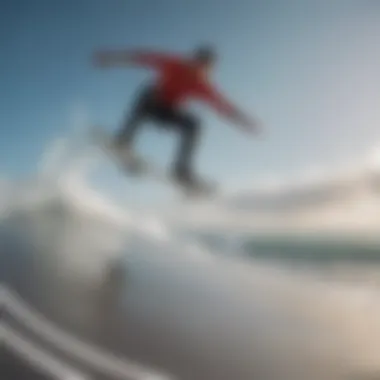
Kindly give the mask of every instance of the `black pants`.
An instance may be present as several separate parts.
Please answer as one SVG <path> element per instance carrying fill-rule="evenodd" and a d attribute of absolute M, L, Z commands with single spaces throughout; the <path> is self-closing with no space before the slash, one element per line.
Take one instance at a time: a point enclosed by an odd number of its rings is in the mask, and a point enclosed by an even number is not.
<path fill-rule="evenodd" d="M 118 136 L 118 142 L 122 145 L 132 145 L 136 133 L 144 121 L 152 121 L 160 125 L 164 125 L 176 131 L 180 134 L 180 142 L 178 151 L 174 165 L 174 169 L 177 173 L 186 174 L 191 172 L 192 159 L 195 148 L 197 144 L 200 130 L 198 121 L 194 116 L 187 112 L 161 103 L 156 94 L 154 88 L 150 87 L 142 91 L 127 118 Z"/>

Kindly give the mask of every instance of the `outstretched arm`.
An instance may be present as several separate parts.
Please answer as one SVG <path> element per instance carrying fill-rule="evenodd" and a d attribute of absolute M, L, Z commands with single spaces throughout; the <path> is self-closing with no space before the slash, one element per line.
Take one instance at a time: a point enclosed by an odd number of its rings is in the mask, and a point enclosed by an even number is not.
<path fill-rule="evenodd" d="M 157 69 L 161 69 L 168 64 L 174 63 L 179 61 L 179 57 L 170 54 L 150 51 L 136 50 L 102 50 L 95 53 L 93 58 L 94 60 L 94 64 L 99 67 L 110 67 L 132 65 L 138 65 Z"/>
<path fill-rule="evenodd" d="M 205 101 L 211 106 L 218 112 L 231 121 L 236 125 L 240 127 L 247 132 L 253 133 L 258 131 L 258 123 L 247 116 L 229 101 L 217 90 L 210 85 L 204 85 L 200 92 L 201 98 Z"/>

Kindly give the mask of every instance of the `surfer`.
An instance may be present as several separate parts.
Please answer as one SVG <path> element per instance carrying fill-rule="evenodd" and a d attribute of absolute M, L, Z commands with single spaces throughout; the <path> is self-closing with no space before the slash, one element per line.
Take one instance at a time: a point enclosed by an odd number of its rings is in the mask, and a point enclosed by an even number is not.
<path fill-rule="evenodd" d="M 188 57 L 175 54 L 139 50 L 127 51 L 104 50 L 95 53 L 94 62 L 97 67 L 104 68 L 131 65 L 146 67 L 156 70 L 158 74 L 156 80 L 141 92 L 118 133 L 115 138 L 115 144 L 118 149 L 130 151 L 133 145 L 133 140 L 139 127 L 146 121 L 152 121 L 158 124 L 164 124 L 179 132 L 181 138 L 172 173 L 175 180 L 185 186 L 195 185 L 199 181 L 193 171 L 192 162 L 195 149 L 199 141 L 200 133 L 200 123 L 197 117 L 183 108 L 184 101 L 191 99 L 196 99 L 207 103 L 222 115 L 248 132 L 257 132 L 257 124 L 245 115 L 222 95 L 209 80 L 209 75 L 217 60 L 217 56 L 213 48 L 209 46 L 199 46 Z"/>

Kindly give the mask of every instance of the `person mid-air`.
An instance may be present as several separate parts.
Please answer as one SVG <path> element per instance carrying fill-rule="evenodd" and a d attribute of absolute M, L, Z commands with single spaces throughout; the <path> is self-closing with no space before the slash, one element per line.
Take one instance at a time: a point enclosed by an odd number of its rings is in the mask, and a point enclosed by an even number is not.
<path fill-rule="evenodd" d="M 120 130 L 115 137 L 115 148 L 129 150 L 133 148 L 133 141 L 137 131 L 144 121 L 152 121 L 158 124 L 163 124 L 179 132 L 181 139 L 172 171 L 173 178 L 184 186 L 193 186 L 199 181 L 193 170 L 192 161 L 195 149 L 199 141 L 200 129 L 200 123 L 197 117 L 185 109 L 184 105 L 187 100 L 194 99 L 207 103 L 225 117 L 248 132 L 257 132 L 257 123 L 246 116 L 226 99 L 210 82 L 209 75 L 216 62 L 217 57 L 213 48 L 209 46 L 200 46 L 187 56 L 176 54 L 139 50 L 123 51 L 102 50 L 95 53 L 94 58 L 95 65 L 102 68 L 131 65 L 136 65 L 153 69 L 158 73 L 156 79 L 140 93 Z"/>

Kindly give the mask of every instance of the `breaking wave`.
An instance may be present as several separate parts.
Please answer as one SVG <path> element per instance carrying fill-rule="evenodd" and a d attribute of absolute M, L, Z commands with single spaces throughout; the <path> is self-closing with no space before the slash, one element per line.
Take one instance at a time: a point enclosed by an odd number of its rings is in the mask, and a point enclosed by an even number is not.
<path fill-rule="evenodd" d="M 247 260 L 238 255 L 237 246 L 232 246 L 228 255 L 222 254 L 217 246 L 211 246 L 186 233 L 186 220 L 181 227 L 164 213 L 142 213 L 125 209 L 88 183 L 83 163 L 91 160 L 81 158 L 68 168 L 52 170 L 31 180 L 18 182 L 4 181 L 0 188 L 1 231 L 2 243 L 5 248 L 3 278 L 23 296 L 39 294 L 32 300 L 59 305 L 59 317 L 79 333 L 81 328 L 90 330 L 95 310 L 89 294 L 107 279 L 108 270 L 115 262 L 125 273 L 125 280 L 117 288 L 117 319 L 105 324 L 106 333 L 125 354 L 147 365 L 161 368 L 179 379 L 279 379 L 283 380 L 326 379 L 363 379 L 380 372 L 380 282 L 376 280 L 377 267 L 363 268 L 355 280 L 346 280 L 342 275 L 327 277 L 317 269 L 306 271 L 284 265 L 278 261 Z M 27 273 L 35 281 L 34 290 L 25 283 L 25 269 L 31 264 L 30 255 L 37 270 Z M 341 272 L 353 271 L 342 266 Z"/>

